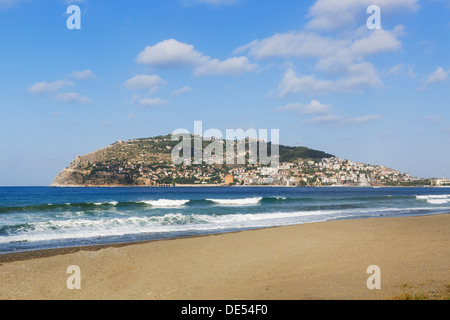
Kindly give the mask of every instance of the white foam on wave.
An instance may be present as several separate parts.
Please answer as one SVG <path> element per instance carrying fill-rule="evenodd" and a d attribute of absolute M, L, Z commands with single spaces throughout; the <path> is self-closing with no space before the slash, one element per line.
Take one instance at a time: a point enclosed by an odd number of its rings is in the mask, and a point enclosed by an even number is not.
<path fill-rule="evenodd" d="M 417 195 L 416 194 L 416 198 L 419 199 L 446 199 L 450 198 L 450 195 L 419 195 L 421 196 Z"/>
<path fill-rule="evenodd" d="M 68 219 L 61 220 L 41 221 L 29 223 L 22 229 L 14 231 L 10 235 L 0 237 L 0 243 L 48 241 L 52 241 L 120 236 L 127 236 L 152 233 L 152 234 L 186 232 L 193 232 L 197 233 L 227 230 L 236 230 L 248 228 L 258 228 L 284 226 L 289 225 L 325 221 L 334 219 L 347 218 L 354 216 L 371 216 L 395 214 L 400 211 L 412 211 L 430 208 L 378 208 L 366 209 L 356 208 L 354 209 L 326 210 L 283 212 L 274 212 L 243 214 L 216 215 L 172 213 L 163 215 L 131 216 L 123 216 L 112 218 L 105 217 L 94 219 L 72 217 Z"/>
<path fill-rule="evenodd" d="M 162 208 L 167 207 L 180 207 L 185 205 L 191 201 L 189 200 L 172 200 L 164 199 L 161 199 L 157 200 L 147 200 L 139 201 L 139 203 L 142 203 L 153 206 L 154 207 L 158 207 Z"/>
<path fill-rule="evenodd" d="M 450 203 L 450 199 L 428 199 L 427 202 L 431 204 L 445 204 Z"/>
<path fill-rule="evenodd" d="M 239 206 L 254 205 L 259 203 L 262 199 L 262 197 L 253 197 L 255 198 L 235 199 L 205 199 L 208 201 L 213 202 L 220 205 L 229 206 Z"/>
<path fill-rule="evenodd" d="M 417 196 L 416 194 L 416 199 L 421 200 L 426 200 L 428 203 L 433 204 L 445 204 L 450 203 L 450 195 L 423 195 Z"/>
<path fill-rule="evenodd" d="M 108 202 L 98 202 L 92 203 L 97 206 L 108 205 L 116 206 L 119 203 L 116 201 L 112 201 Z"/>
<path fill-rule="evenodd" d="M 301 217 L 333 214 L 331 212 L 318 211 L 314 212 L 286 212 L 251 214 L 214 215 L 180 214 L 168 214 L 161 216 L 139 216 L 93 219 L 77 219 L 57 220 L 29 223 L 26 228 L 12 235 L 5 237 L 0 237 L 0 243 L 50 241 L 118 236 L 143 234 L 144 233 L 163 233 L 193 231 L 202 232 L 229 229 L 254 228 L 287 225 L 297 223 L 302 223 Z M 342 212 L 335 212 L 338 216 Z"/>

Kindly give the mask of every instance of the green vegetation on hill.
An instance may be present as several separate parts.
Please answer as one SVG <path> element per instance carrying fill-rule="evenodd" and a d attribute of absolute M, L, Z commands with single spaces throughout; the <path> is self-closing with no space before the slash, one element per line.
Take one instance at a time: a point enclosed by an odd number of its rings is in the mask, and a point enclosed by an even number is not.
<path fill-rule="evenodd" d="M 306 147 L 292 147 L 279 145 L 280 155 L 280 162 L 292 162 L 300 158 L 305 159 L 318 159 L 331 158 L 335 156 L 324 152 L 310 149 Z"/>

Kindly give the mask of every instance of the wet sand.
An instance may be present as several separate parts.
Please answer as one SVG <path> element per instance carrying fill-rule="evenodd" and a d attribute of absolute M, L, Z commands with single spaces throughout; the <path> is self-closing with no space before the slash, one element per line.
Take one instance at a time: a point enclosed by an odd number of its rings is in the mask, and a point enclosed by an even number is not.
<path fill-rule="evenodd" d="M 213 300 L 281 300 L 336 299 L 356 300 L 389 299 L 417 295 L 435 299 L 447 298 L 450 282 L 450 214 L 445 215 L 351 220 L 342 220 L 199 237 L 132 244 L 51 250 L 0 256 L 0 299 L 92 299 Z M 72 265 L 79 266 L 81 273 L 81 290 L 71 290 L 67 289 L 67 268 Z M 379 265 L 381 272 L 381 289 L 368 290 L 366 282 L 371 275 L 366 272 L 370 265 Z"/>

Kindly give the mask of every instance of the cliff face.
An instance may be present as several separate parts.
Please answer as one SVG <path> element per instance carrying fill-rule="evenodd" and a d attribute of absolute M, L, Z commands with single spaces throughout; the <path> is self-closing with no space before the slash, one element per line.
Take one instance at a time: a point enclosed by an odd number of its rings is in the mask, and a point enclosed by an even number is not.
<path fill-rule="evenodd" d="M 163 141 L 170 142 L 165 138 L 159 138 L 133 140 L 125 142 L 120 141 L 103 149 L 98 150 L 90 154 L 76 157 L 67 168 L 63 169 L 55 178 L 51 186 L 56 187 L 97 186 L 105 186 L 151 184 L 148 180 L 141 180 L 141 169 L 159 163 L 168 163 L 170 159 L 169 149 L 163 147 Z"/>
<path fill-rule="evenodd" d="M 65 169 L 57 175 L 53 181 L 54 182 L 50 185 L 53 187 L 62 187 L 79 186 L 83 185 L 83 176 L 81 173 Z"/>

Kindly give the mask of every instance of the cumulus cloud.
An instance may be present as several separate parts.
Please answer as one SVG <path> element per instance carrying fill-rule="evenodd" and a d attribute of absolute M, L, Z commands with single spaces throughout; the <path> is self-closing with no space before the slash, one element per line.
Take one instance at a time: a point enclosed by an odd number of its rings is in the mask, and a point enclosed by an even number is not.
<path fill-rule="evenodd" d="M 328 124 L 340 126 L 352 125 L 363 124 L 381 119 L 381 115 L 367 115 L 356 117 L 345 117 L 337 115 L 331 114 L 320 116 L 304 121 L 305 124 Z"/>
<path fill-rule="evenodd" d="M 342 93 L 361 92 L 369 88 L 378 87 L 382 87 L 382 82 L 379 77 L 375 68 L 371 63 L 363 63 L 349 66 L 345 76 L 337 80 L 319 79 L 314 76 L 306 75 L 298 76 L 292 68 L 286 71 L 286 72 L 278 87 L 278 96 L 282 98 L 293 94 L 300 93 L 311 95 L 322 95 L 335 92 Z"/>
<path fill-rule="evenodd" d="M 305 92 L 311 94 L 325 94 L 331 92 L 350 92 L 363 90 L 383 85 L 377 70 L 373 64 L 367 61 L 368 57 L 397 50 L 403 46 L 399 39 L 404 33 L 403 26 L 398 26 L 391 30 L 378 30 L 370 31 L 365 28 L 360 28 L 351 35 L 344 38 L 325 36 L 310 32 L 292 32 L 279 34 L 260 40 L 255 40 L 246 45 L 236 49 L 234 53 L 241 53 L 246 52 L 257 60 L 281 58 L 286 59 L 312 59 L 316 71 L 323 74 L 320 78 L 316 75 L 304 75 L 298 78 L 292 69 L 287 71 L 279 86 L 279 93 L 281 97 L 298 92 Z M 332 76 L 333 80 L 328 79 Z"/>
<path fill-rule="evenodd" d="M 392 67 L 384 73 L 389 76 L 407 75 L 409 78 L 413 79 L 417 76 L 416 75 L 412 67 L 411 66 L 407 66 L 402 63 L 401 63 Z"/>
<path fill-rule="evenodd" d="M 312 100 L 309 104 L 294 103 L 290 103 L 282 107 L 273 110 L 279 112 L 292 111 L 296 111 L 303 115 L 308 116 L 314 116 L 310 118 L 303 121 L 303 124 L 325 124 L 339 126 L 354 125 L 363 124 L 381 119 L 381 115 L 367 115 L 351 117 L 347 116 L 343 116 L 336 114 L 332 113 L 331 105 L 323 103 L 317 100 Z"/>
<path fill-rule="evenodd" d="M 192 88 L 188 86 L 184 86 L 178 89 L 173 91 L 172 94 L 174 96 L 178 96 L 184 93 L 187 93 L 192 92 Z"/>
<path fill-rule="evenodd" d="M 324 104 L 317 100 L 313 100 L 308 104 L 294 103 L 290 103 L 282 107 L 276 108 L 275 111 L 299 111 L 300 113 L 309 115 L 312 114 L 321 114 L 328 113 L 330 110 L 330 105 L 328 105 Z"/>
<path fill-rule="evenodd" d="M 153 46 L 148 46 L 141 52 L 139 54 L 137 58 L 137 62 L 163 68 L 173 68 L 200 65 L 206 58 L 199 52 L 194 49 L 194 46 L 184 43 L 182 43 L 174 39 L 170 39 L 161 42 Z"/>
<path fill-rule="evenodd" d="M 151 92 L 153 92 L 158 89 L 160 85 L 163 85 L 167 83 L 163 80 L 163 79 L 156 75 L 136 75 L 136 76 L 128 80 L 124 83 L 124 85 L 127 89 L 134 90 L 151 90 Z"/>
<path fill-rule="evenodd" d="M 317 58 L 334 54 L 339 49 L 349 45 L 349 40 L 339 40 L 309 32 L 290 32 L 288 33 L 279 33 L 267 38 L 260 40 L 255 40 L 245 45 L 238 48 L 233 52 L 236 54 L 246 52 L 251 56 L 257 59 L 268 59 L 281 57 L 284 58 L 305 58 L 312 57 Z"/>
<path fill-rule="evenodd" d="M 142 107 L 155 107 L 165 105 L 169 103 L 168 101 L 160 99 L 161 98 L 142 98 L 137 101 L 138 105 Z"/>
<path fill-rule="evenodd" d="M 368 6 L 375 4 L 373 0 L 342 0 L 338 1 L 334 0 L 318 0 L 309 10 L 309 14 L 308 15 L 311 19 L 307 26 L 309 29 L 331 31 L 340 29 L 346 27 L 353 27 L 356 23 L 360 22 L 365 24 L 368 16 L 366 13 Z M 381 7 L 383 13 L 389 13 L 395 11 L 399 11 L 404 12 L 405 10 L 414 11 L 418 9 L 418 0 L 379 0 L 375 3 Z"/>
<path fill-rule="evenodd" d="M 174 39 L 170 39 L 161 42 L 153 46 L 148 46 L 137 56 L 137 62 L 143 64 L 161 68 L 173 68 L 188 67 L 193 68 L 195 75 L 213 75 L 226 74 L 237 75 L 254 70 L 257 66 L 251 63 L 247 57 L 234 57 L 221 61 L 204 55 L 195 49 L 193 45 L 180 42 Z"/>
<path fill-rule="evenodd" d="M 92 102 L 87 96 L 82 96 L 78 93 L 74 92 L 60 92 L 61 89 L 68 86 L 73 86 L 74 84 L 73 82 L 65 80 L 58 80 L 50 83 L 48 82 L 40 82 L 36 83 L 28 88 L 28 92 L 37 95 L 44 95 L 48 98 L 62 102 L 67 103 L 72 103 L 87 104 Z"/>
<path fill-rule="evenodd" d="M 59 93 L 54 96 L 55 99 L 62 102 L 69 103 L 89 104 L 91 101 L 88 97 L 84 96 L 82 96 L 78 93 L 72 92 L 68 92 L 70 93 Z"/>
<path fill-rule="evenodd" d="M 58 80 L 56 81 L 51 83 L 45 82 L 40 82 L 36 83 L 30 87 L 28 88 L 28 92 L 35 94 L 46 94 L 58 91 L 60 89 L 66 86 L 70 86 L 74 85 L 74 83 L 69 81 L 63 80 Z"/>
<path fill-rule="evenodd" d="M 87 70 L 81 71 L 76 71 L 72 72 L 69 76 L 78 80 L 83 80 L 94 79 L 98 77 L 90 70 L 88 68 Z"/>
<path fill-rule="evenodd" d="M 209 59 L 203 64 L 194 69 L 194 73 L 198 75 L 217 75 L 224 74 L 235 75 L 239 75 L 243 73 L 249 72 L 253 70 L 257 67 L 256 65 L 251 63 L 247 57 L 234 57 L 223 61 L 220 61 L 216 59 Z"/>
<path fill-rule="evenodd" d="M 249 55 L 258 59 L 285 58 L 313 58 L 318 60 L 317 66 L 329 66 L 334 63 L 340 64 L 348 64 L 354 61 L 360 61 L 368 56 L 396 50 L 402 47 L 399 37 L 403 34 L 403 26 L 399 25 L 392 30 L 380 30 L 370 31 L 362 29 L 358 29 L 352 37 L 342 38 L 334 38 L 309 32 L 294 32 L 279 34 L 260 40 L 255 40 L 235 50 L 236 53 L 248 52 Z"/>
<path fill-rule="evenodd" d="M 304 76 L 298 77 L 293 69 L 289 69 L 285 74 L 282 80 L 279 85 L 278 92 L 279 97 L 283 97 L 300 92 L 307 93 L 314 95 L 321 95 L 329 92 L 333 90 L 333 81 L 329 80 L 325 80 L 317 79 L 312 76 Z"/>
<path fill-rule="evenodd" d="M 427 83 L 425 84 L 431 84 L 443 82 L 449 79 L 450 70 L 445 70 L 441 67 L 438 67 L 437 70 L 436 70 L 428 76 L 425 82 Z"/>

